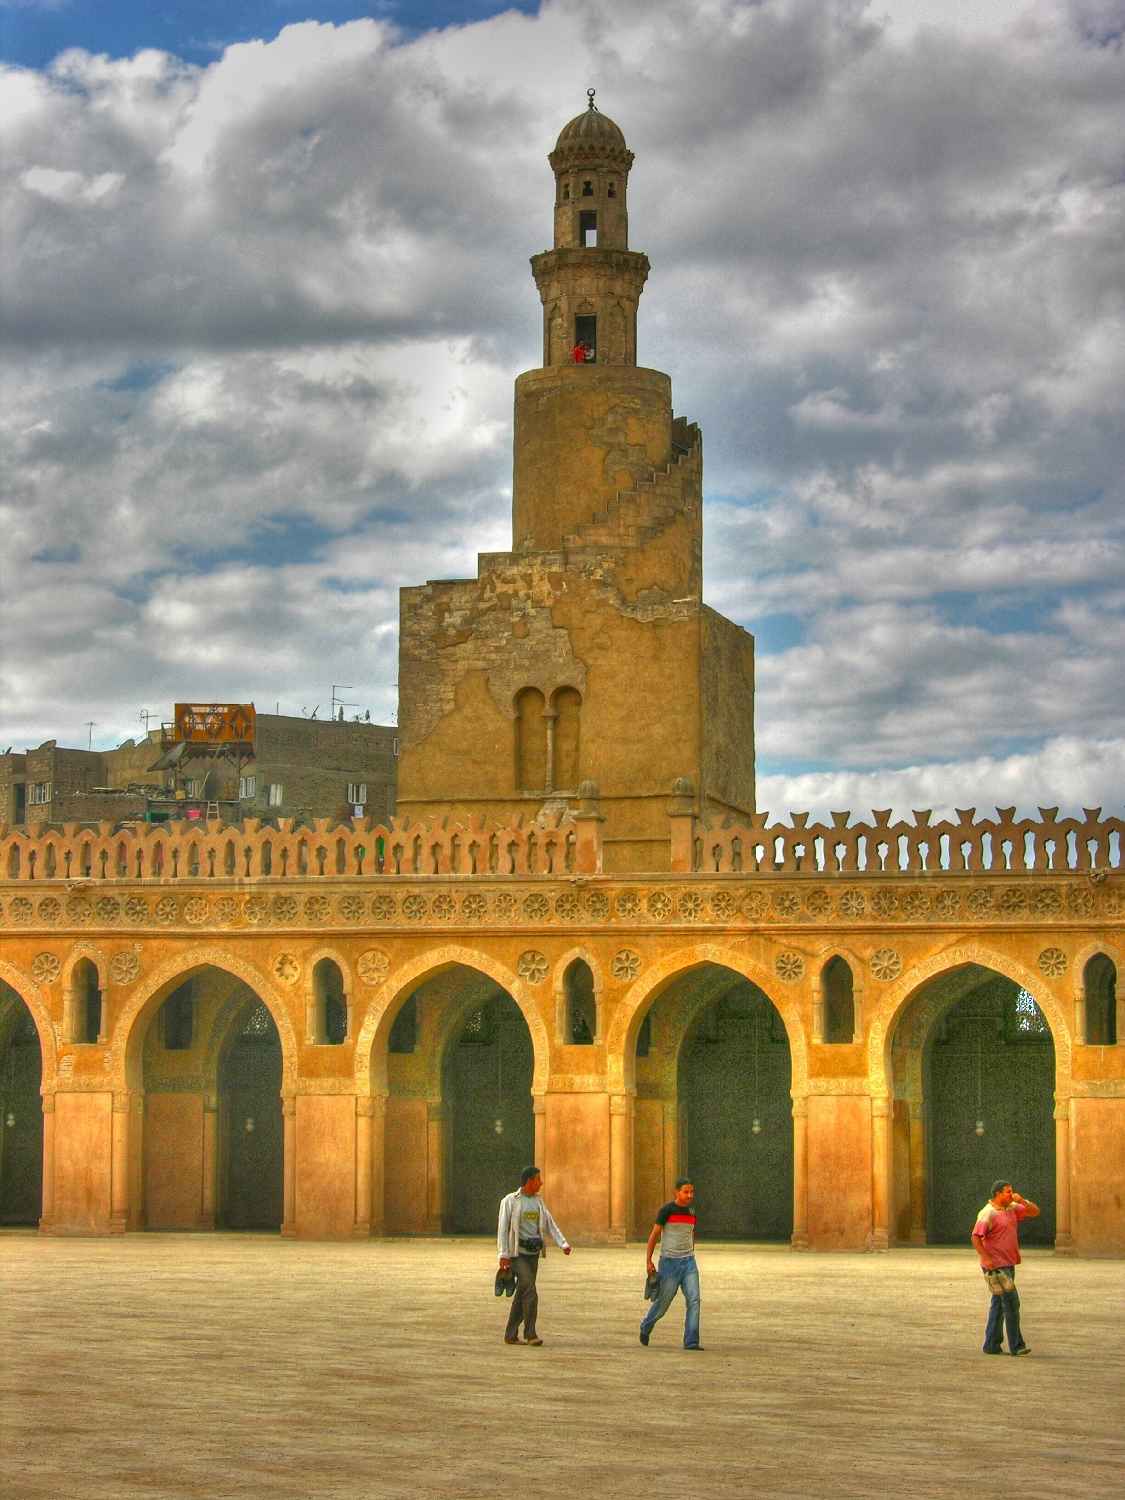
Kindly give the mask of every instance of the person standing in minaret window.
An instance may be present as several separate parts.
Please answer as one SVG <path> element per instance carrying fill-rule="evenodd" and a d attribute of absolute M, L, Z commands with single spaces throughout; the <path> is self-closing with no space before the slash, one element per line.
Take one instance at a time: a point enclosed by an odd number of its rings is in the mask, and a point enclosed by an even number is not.
<path fill-rule="evenodd" d="M 579 364 L 585 363 L 589 361 L 591 352 L 588 345 L 580 339 L 574 346 L 572 350 L 572 358 L 574 363 Z"/>

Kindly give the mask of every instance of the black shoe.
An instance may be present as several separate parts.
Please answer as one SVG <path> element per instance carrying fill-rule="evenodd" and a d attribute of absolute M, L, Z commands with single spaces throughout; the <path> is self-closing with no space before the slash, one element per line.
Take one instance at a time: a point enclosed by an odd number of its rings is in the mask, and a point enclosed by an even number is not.
<path fill-rule="evenodd" d="M 639 1334 L 639 1340 L 642 1346 L 649 1346 L 650 1334 L 642 1329 Z"/>
<path fill-rule="evenodd" d="M 703 1352 L 703 1346 L 698 1344 L 690 1346 L 684 1346 L 685 1352 Z"/>
<path fill-rule="evenodd" d="M 1001 1355 L 1005 1352 L 1002 1347 L 989 1348 L 985 1347 L 982 1352 L 987 1355 Z"/>
<path fill-rule="evenodd" d="M 1017 1357 L 1023 1355 L 1030 1354 L 1031 1351 L 1029 1345 L 1024 1344 L 1011 1352 L 1013 1357 Z"/>

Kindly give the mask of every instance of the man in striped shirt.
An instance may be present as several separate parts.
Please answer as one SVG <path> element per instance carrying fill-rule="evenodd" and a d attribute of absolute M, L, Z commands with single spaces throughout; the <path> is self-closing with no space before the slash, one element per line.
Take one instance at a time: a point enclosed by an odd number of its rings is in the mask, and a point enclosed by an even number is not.
<path fill-rule="evenodd" d="M 686 1304 L 684 1335 L 684 1350 L 699 1351 L 700 1283 L 694 1252 L 696 1221 L 693 1184 L 686 1178 L 676 1182 L 674 1198 L 659 1210 L 646 1246 L 646 1266 L 649 1277 L 659 1274 L 659 1289 L 653 1304 L 640 1325 L 640 1343 L 647 1347 L 654 1324 L 666 1313 L 678 1289 L 682 1289 Z M 659 1270 L 654 1266 L 653 1255 L 658 1239 L 661 1244 Z"/>

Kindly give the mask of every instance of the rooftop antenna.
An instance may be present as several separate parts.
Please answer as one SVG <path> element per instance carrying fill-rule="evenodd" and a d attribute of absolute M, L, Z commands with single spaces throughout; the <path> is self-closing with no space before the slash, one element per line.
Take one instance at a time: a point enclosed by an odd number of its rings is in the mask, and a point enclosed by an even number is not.
<path fill-rule="evenodd" d="M 331 719 L 343 721 L 343 710 L 348 707 L 359 707 L 359 703 L 352 703 L 341 699 L 338 695 L 340 691 L 353 690 L 353 684 L 332 684 L 331 691 Z"/>
<path fill-rule="evenodd" d="M 92 730 L 95 726 L 97 721 L 84 721 L 88 730 L 88 750 L 92 750 Z"/>
<path fill-rule="evenodd" d="M 142 708 L 139 712 L 139 719 L 144 725 L 146 736 L 149 730 L 149 723 L 151 719 L 160 717 L 157 712 Z"/>

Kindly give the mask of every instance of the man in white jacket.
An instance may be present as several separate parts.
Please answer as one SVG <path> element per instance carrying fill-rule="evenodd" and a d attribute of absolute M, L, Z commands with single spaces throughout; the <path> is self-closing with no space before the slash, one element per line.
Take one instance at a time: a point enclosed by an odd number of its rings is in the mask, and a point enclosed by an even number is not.
<path fill-rule="evenodd" d="M 526 1345 L 541 1346 L 543 1342 L 536 1330 L 538 1299 L 536 1284 L 539 1259 L 544 1252 L 545 1235 L 549 1233 L 567 1256 L 572 1249 L 541 1198 L 542 1174 L 537 1166 L 529 1166 L 522 1171 L 520 1189 L 507 1195 L 500 1201 L 498 1224 L 498 1250 L 500 1271 L 511 1269 L 516 1278 L 516 1290 L 512 1300 L 505 1336 L 505 1344 L 519 1344 L 519 1329 L 522 1321 Z"/>

